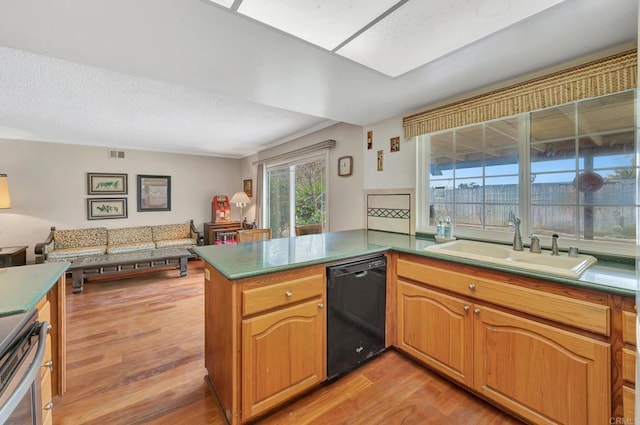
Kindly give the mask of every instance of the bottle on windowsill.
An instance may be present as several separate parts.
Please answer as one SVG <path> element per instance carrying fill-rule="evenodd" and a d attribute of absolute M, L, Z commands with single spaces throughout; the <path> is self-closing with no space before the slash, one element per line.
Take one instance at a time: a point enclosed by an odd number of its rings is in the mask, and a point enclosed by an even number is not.
<path fill-rule="evenodd" d="M 443 237 L 444 235 L 444 225 L 442 220 L 441 218 L 438 222 L 436 229 L 436 236 L 439 237 Z"/>
<path fill-rule="evenodd" d="M 447 217 L 446 220 L 444 227 L 444 238 L 446 239 L 450 239 L 452 236 L 452 225 L 450 217 Z"/>

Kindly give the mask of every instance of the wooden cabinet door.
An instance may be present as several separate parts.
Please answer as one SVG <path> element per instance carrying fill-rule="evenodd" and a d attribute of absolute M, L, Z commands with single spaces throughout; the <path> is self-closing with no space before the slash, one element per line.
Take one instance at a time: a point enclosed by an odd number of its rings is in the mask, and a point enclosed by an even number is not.
<path fill-rule="evenodd" d="M 473 323 L 471 311 L 473 307 L 470 303 L 457 298 L 445 295 L 426 288 L 399 280 L 398 285 L 397 307 L 398 311 L 398 346 L 402 350 L 433 368 L 461 383 L 471 386 L 473 377 L 472 372 L 473 362 L 472 341 Z"/>
<path fill-rule="evenodd" d="M 242 324 L 242 417 L 243 421 L 263 412 L 276 405 L 325 380 L 324 365 L 326 356 L 324 339 L 325 331 L 325 315 L 321 297 L 292 307 L 285 308 L 244 320 Z"/>
<path fill-rule="evenodd" d="M 609 423 L 610 411 L 610 345 L 584 336 L 555 328 L 490 308 L 476 305 L 474 317 L 474 387 L 478 392 L 535 423 L 590 424 Z"/>

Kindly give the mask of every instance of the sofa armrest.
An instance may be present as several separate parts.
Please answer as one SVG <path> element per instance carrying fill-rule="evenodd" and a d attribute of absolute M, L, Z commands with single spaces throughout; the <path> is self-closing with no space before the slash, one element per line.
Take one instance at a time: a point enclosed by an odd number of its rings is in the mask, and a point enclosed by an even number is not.
<path fill-rule="evenodd" d="M 191 238 L 195 238 L 196 240 L 196 245 L 204 245 L 203 241 L 201 239 L 200 233 L 196 228 L 194 224 L 193 219 L 190 219 L 190 224 Z"/>
<path fill-rule="evenodd" d="M 54 241 L 53 236 L 56 229 L 53 225 L 47 238 L 44 242 L 37 243 L 34 249 L 36 255 L 35 262 L 36 264 L 40 264 L 45 262 L 47 258 L 47 254 L 54 250 Z"/>

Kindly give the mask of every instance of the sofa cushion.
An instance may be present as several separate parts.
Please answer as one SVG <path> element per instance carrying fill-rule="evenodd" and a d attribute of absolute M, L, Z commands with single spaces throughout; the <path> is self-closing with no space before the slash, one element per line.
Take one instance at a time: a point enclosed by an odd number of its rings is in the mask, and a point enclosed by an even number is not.
<path fill-rule="evenodd" d="M 89 246 L 79 247 L 63 248 L 57 249 L 47 254 L 47 260 L 53 260 L 68 259 L 82 256 L 97 255 L 101 255 L 106 253 L 107 245 L 98 245 L 96 246 Z"/>
<path fill-rule="evenodd" d="M 197 245 L 194 239 L 188 238 L 190 239 L 181 239 L 163 240 L 155 242 L 157 248 L 181 247 L 191 247 Z"/>
<path fill-rule="evenodd" d="M 168 240 L 181 239 L 191 239 L 191 231 L 190 224 L 186 223 L 187 224 L 178 224 L 162 225 L 152 226 L 153 241 L 155 242 Z M 191 242 L 194 244 L 196 242 Z"/>
<path fill-rule="evenodd" d="M 132 244 L 143 242 L 151 242 L 151 247 L 154 248 L 151 228 L 150 226 L 141 226 L 137 227 L 107 229 L 108 243 L 109 246 L 115 245 Z"/>
<path fill-rule="evenodd" d="M 133 252 L 144 250 L 151 250 L 156 248 L 155 243 L 151 241 L 145 242 L 135 242 L 119 244 L 109 244 L 107 248 L 107 254 L 115 254 Z"/>
<path fill-rule="evenodd" d="M 55 230 L 53 237 L 55 244 L 55 250 L 62 249 L 71 249 L 85 247 L 94 247 L 107 245 L 107 229 L 103 227 L 93 228 L 67 230 Z"/>

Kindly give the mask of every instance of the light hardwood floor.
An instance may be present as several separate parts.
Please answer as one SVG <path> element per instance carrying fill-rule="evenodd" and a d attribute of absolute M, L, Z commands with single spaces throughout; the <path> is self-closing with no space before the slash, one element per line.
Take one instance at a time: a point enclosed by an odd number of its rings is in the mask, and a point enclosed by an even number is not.
<path fill-rule="evenodd" d="M 67 289 L 67 313 L 68 385 L 66 395 L 54 401 L 54 425 L 107 424 L 192 424 L 224 424 L 220 412 L 204 381 L 203 341 L 203 270 L 201 261 L 190 262 L 188 276 L 180 279 L 178 270 L 171 270 L 114 279 L 88 281 L 82 294 L 72 294 L 70 284 Z M 363 367 L 331 384 L 322 386 L 308 395 L 282 408 L 258 422 L 271 425 L 288 424 L 515 424 L 521 423 L 510 417 L 395 352 L 389 351 Z"/>

